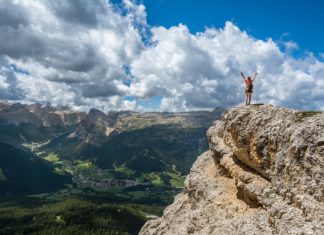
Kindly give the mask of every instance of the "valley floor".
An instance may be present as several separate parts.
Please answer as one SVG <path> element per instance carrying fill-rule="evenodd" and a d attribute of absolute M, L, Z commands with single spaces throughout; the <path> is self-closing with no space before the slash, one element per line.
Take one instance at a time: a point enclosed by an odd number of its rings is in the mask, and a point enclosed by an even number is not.
<path fill-rule="evenodd" d="M 69 188 L 53 193 L 21 196 L 15 197 L 9 196 L 0 198 L 0 235 L 17 234 L 120 234 L 137 234 L 142 226 L 147 220 L 161 215 L 164 207 L 172 201 L 174 192 L 162 187 L 150 188 L 149 192 L 141 191 L 123 191 L 123 189 L 116 189 L 109 191 L 101 192 L 97 192 L 90 189 L 84 190 Z"/>

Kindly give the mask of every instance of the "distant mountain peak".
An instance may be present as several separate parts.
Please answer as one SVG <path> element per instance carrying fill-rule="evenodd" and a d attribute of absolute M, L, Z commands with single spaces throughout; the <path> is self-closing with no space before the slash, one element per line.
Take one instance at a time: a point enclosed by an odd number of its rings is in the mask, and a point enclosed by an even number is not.
<path fill-rule="evenodd" d="M 105 113 L 100 110 L 96 108 L 91 108 L 88 113 L 88 115 L 102 115 L 106 116 Z"/>

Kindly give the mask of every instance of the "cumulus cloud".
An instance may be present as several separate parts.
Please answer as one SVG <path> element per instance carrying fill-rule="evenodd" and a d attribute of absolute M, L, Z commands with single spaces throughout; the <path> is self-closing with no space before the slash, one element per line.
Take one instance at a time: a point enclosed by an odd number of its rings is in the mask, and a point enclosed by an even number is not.
<path fill-rule="evenodd" d="M 105 108 L 117 108 L 123 101 L 123 96 L 127 94 L 128 87 L 122 82 L 128 77 L 123 68 L 124 64 L 128 64 L 140 53 L 143 48 L 141 36 L 130 20 L 128 15 L 124 16 L 113 10 L 112 4 L 106 1 L 78 1 L 70 0 L 56 1 L 0 0 L 0 57 L 1 67 L 0 76 L 7 78 L 1 80 L 1 90 L 0 95 L 2 99 L 24 100 L 40 102 L 50 102 L 54 104 L 87 105 L 91 106 L 99 104 Z M 11 64 L 20 69 L 28 71 L 28 74 L 23 74 L 18 71 L 7 71 Z M 118 96 L 119 102 L 115 101 Z M 140 14 L 137 9 L 136 14 Z"/>
<path fill-rule="evenodd" d="M 38 0 L 0 0 L 0 99 L 16 100 L 67 105 L 86 110 L 93 106 L 104 110 L 117 109 L 176 111 L 202 109 L 211 109 L 217 106 L 226 107 L 242 103 L 244 99 L 244 84 L 239 71 L 251 75 L 257 70 L 260 74 L 255 83 L 254 101 L 282 105 L 287 107 L 309 109 L 324 109 L 324 63 L 310 53 L 303 58 L 294 58 L 290 51 L 298 49 L 298 44 L 292 41 L 278 42 L 256 39 L 230 22 L 226 22 L 222 29 L 208 28 L 203 32 L 192 34 L 186 26 L 181 24 L 170 28 L 160 27 L 152 27 L 146 23 L 146 7 L 131 0 L 124 0 L 117 6 L 105 0 L 90 1 L 82 0 L 42 1 Z M 286 49 L 280 50 L 280 43 Z"/>

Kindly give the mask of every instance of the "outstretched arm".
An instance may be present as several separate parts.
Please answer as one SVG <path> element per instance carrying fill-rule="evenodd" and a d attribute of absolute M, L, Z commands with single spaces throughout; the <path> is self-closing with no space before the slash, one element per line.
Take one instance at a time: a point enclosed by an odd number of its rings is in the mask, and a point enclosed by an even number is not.
<path fill-rule="evenodd" d="M 246 79 L 243 73 L 241 71 L 241 75 L 245 81 L 245 79 Z"/>
<path fill-rule="evenodd" d="M 253 82 L 258 74 L 257 72 L 256 72 L 253 79 L 252 78 Z"/>

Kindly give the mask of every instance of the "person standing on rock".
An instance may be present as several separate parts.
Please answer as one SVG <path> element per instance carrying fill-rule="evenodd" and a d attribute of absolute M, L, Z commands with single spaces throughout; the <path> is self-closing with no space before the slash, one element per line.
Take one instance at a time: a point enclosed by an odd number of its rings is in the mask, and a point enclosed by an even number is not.
<path fill-rule="evenodd" d="M 246 95 L 245 101 L 246 105 L 250 105 L 251 101 L 252 94 L 253 92 L 253 84 L 256 77 L 258 73 L 256 72 L 254 75 L 253 79 L 249 76 L 248 75 L 247 79 L 241 71 L 241 74 L 245 82 L 245 97 Z"/>

